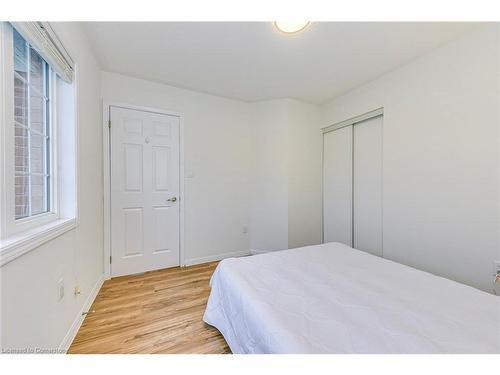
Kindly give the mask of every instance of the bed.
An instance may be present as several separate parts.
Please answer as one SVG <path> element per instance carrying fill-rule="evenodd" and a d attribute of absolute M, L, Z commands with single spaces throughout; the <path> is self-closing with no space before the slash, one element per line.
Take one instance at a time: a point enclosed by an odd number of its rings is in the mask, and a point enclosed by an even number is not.
<path fill-rule="evenodd" d="M 329 243 L 320 245 L 223 260 L 218 265 L 210 281 L 211 291 L 203 320 L 220 331 L 234 353 L 500 353 L 500 297 L 479 290 L 468 286 L 359 251 L 339 243 Z"/>

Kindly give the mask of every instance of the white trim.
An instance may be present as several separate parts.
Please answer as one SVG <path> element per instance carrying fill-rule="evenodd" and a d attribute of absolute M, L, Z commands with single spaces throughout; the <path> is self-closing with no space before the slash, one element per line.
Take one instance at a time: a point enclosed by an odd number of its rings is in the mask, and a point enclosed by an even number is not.
<path fill-rule="evenodd" d="M 2 22 L 2 50 L 1 54 L 2 76 L 2 83 L 3 109 L 1 114 L 2 118 L 2 136 L 1 140 L 2 158 L 0 161 L 2 168 L 2 201 L 0 202 L 2 215 L 2 219 L 0 235 L 0 239 L 4 239 L 15 232 L 15 201 L 14 150 L 14 128 L 11 125 L 14 118 L 14 94 L 13 59 L 13 33 L 12 28 L 8 22 Z"/>
<path fill-rule="evenodd" d="M 265 250 L 251 249 L 250 251 L 250 255 L 256 255 L 260 254 L 269 253 L 280 251 L 288 250 L 290 249 L 273 250 Z"/>
<path fill-rule="evenodd" d="M 110 264 L 109 260 L 111 255 L 111 222 L 110 218 L 111 206 L 110 200 L 111 194 L 110 157 L 110 129 L 108 125 L 110 112 L 109 110 L 110 104 L 103 101 L 103 125 L 102 129 L 103 133 L 103 145 L 102 143 L 103 151 L 103 195 L 104 193 L 103 202 L 103 239 L 104 243 L 103 254 L 103 275 L 104 279 L 111 279 L 111 274 Z"/>
<path fill-rule="evenodd" d="M 239 251 L 217 254 L 213 255 L 204 257 L 193 258 L 187 259 L 186 258 L 184 266 L 189 266 L 199 264 L 215 261 L 218 261 L 227 258 L 247 256 L 252 254 L 252 251 L 248 250 L 241 250 L 243 251 Z"/>
<path fill-rule="evenodd" d="M 104 282 L 104 277 L 101 275 L 94 286 L 82 307 L 79 311 L 72 324 L 59 346 L 59 350 L 62 351 L 67 352 L 80 328 L 85 318 L 84 312 L 89 311 L 94 301 Z"/>
<path fill-rule="evenodd" d="M 184 198 L 184 133 L 183 114 L 173 111 L 141 106 L 133 105 L 110 101 L 103 99 L 103 115 L 102 119 L 103 123 L 103 173 L 104 195 L 104 257 L 103 261 L 104 265 L 104 279 L 111 279 L 111 269 L 109 260 L 111 255 L 111 171 L 110 163 L 111 161 L 110 154 L 110 129 L 108 125 L 110 118 L 110 107 L 115 107 L 155 113 L 179 117 L 179 174 L 179 198 L 180 202 L 179 225 L 179 265 L 182 266 L 186 265 L 185 259 L 184 238 L 184 207 L 185 209 Z"/>
<path fill-rule="evenodd" d="M 184 191 L 185 183 L 184 160 L 184 134 L 183 117 L 179 116 L 179 179 L 180 177 L 179 186 L 179 193 L 181 198 L 179 204 L 180 205 L 179 222 L 180 227 L 179 230 L 179 266 L 185 266 L 185 256 L 186 258 L 184 243 L 185 245 L 185 206 Z"/>
<path fill-rule="evenodd" d="M 8 238 L 0 241 L 0 267 L 8 263 L 32 250 L 72 229 L 76 228 L 77 222 L 75 218 L 70 219 L 63 219 L 57 220 L 43 226 L 38 227 L 34 229 Z"/>
<path fill-rule="evenodd" d="M 60 196 L 59 192 L 61 187 L 59 168 L 59 139 L 58 134 L 59 124 L 61 119 L 59 118 L 57 110 L 58 99 L 57 92 L 57 76 L 49 66 L 48 86 L 50 91 L 49 98 L 49 112 L 50 130 L 49 134 L 50 140 L 50 154 L 49 165 L 50 169 L 48 172 L 50 176 L 50 211 L 55 214 L 58 219 L 60 216 Z"/>
<path fill-rule="evenodd" d="M 267 253 L 271 252 L 274 250 L 261 250 L 251 249 L 250 252 L 251 255 L 255 255 Z M 274 251 L 279 251 L 280 250 L 276 250 Z"/>
<path fill-rule="evenodd" d="M 6 78 L 6 54 L 5 47 L 6 35 L 8 28 L 7 23 L 0 23 L 0 186 L 3 186 L 0 190 L 0 238 L 6 232 L 7 226 L 7 217 L 8 217 L 6 204 L 8 195 L 6 187 L 6 168 L 5 161 L 7 152 L 6 151 L 6 128 L 5 124 L 7 120 L 5 112 L 6 104 L 6 86 L 5 82 Z"/>
<path fill-rule="evenodd" d="M 80 225 L 80 217 L 79 213 L 80 209 L 80 163 L 81 165 L 80 156 L 80 148 L 79 144 L 80 140 L 79 137 L 80 133 L 79 129 L 80 123 L 80 118 L 79 113 L 80 109 L 79 102 L 80 74 L 80 67 L 78 63 L 75 63 L 74 68 L 74 80 L 72 84 L 73 94 L 73 107 L 74 141 L 73 139 L 74 145 L 74 189 L 75 201 L 73 207 L 77 225 Z M 60 189 L 61 185 L 59 185 Z"/>
<path fill-rule="evenodd" d="M 341 128 L 359 123 L 372 118 L 380 116 L 384 114 L 384 109 L 385 108 L 381 107 L 374 110 L 346 120 L 326 127 L 322 128 L 322 133 L 327 133 Z"/>

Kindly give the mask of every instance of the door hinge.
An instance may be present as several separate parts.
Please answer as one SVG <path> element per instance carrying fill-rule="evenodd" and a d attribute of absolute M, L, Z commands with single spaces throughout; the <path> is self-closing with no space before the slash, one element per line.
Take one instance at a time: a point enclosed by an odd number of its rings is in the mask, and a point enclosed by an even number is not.
<path fill-rule="evenodd" d="M 112 256 L 110 256 L 109 259 L 110 265 L 112 262 Z"/>
<path fill-rule="evenodd" d="M 108 120 L 108 128 L 111 128 L 111 120 Z"/>

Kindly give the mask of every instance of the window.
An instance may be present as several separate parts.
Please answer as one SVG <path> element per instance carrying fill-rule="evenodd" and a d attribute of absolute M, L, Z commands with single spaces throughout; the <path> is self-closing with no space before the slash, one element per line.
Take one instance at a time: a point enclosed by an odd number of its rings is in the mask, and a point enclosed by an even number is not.
<path fill-rule="evenodd" d="M 51 211 L 50 185 L 51 156 L 51 115 L 49 106 L 50 100 L 49 78 L 50 74 L 50 67 L 14 28 L 13 36 L 14 58 L 13 70 L 14 78 L 14 111 L 15 145 L 15 220 L 22 219 Z"/>
<path fill-rule="evenodd" d="M 49 23 L 39 22 L 0 22 L 0 150 L 0 180 L 1 184 L 0 205 L 0 266 L 51 239 L 77 226 L 77 185 L 76 140 L 77 134 L 75 98 L 74 65 L 70 57 Z"/>

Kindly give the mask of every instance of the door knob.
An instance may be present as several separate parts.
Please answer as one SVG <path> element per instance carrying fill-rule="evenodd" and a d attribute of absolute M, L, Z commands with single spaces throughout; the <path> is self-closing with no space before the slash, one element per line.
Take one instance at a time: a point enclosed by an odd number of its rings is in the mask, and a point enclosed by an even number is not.
<path fill-rule="evenodd" d="M 177 197 L 173 197 L 169 199 L 167 199 L 167 202 L 176 202 L 177 201 Z"/>

